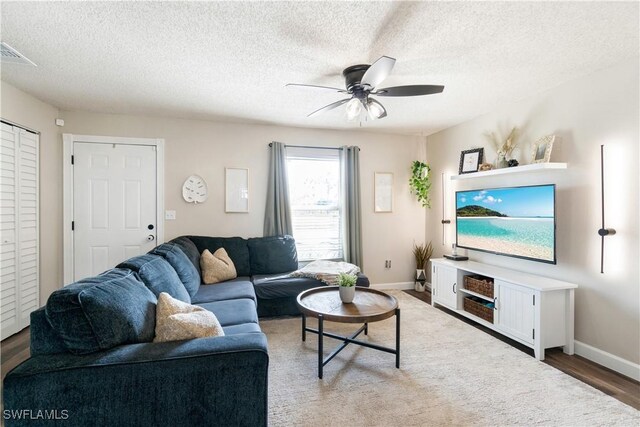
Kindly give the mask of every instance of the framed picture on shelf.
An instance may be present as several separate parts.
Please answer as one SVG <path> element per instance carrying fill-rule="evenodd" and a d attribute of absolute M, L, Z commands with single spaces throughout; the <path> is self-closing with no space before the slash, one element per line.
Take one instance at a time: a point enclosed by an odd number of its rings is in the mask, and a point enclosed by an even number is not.
<path fill-rule="evenodd" d="M 550 157 L 553 146 L 555 139 L 555 135 L 548 135 L 538 140 L 533 144 L 532 148 L 532 152 L 531 163 L 547 163 L 550 161 Z"/>
<path fill-rule="evenodd" d="M 479 167 L 483 160 L 483 148 L 479 148 L 475 149 L 466 150 L 461 152 L 459 167 L 459 174 L 473 173 L 478 171 Z"/>

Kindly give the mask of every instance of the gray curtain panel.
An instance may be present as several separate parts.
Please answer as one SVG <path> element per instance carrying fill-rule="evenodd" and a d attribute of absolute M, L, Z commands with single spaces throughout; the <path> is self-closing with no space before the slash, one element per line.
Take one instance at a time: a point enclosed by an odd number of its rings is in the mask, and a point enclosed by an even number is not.
<path fill-rule="evenodd" d="M 343 146 L 341 152 L 341 163 L 342 167 L 344 191 L 344 250 L 345 260 L 350 263 L 357 265 L 363 270 L 363 253 L 362 249 L 360 183 L 359 147 L 355 146 Z"/>
<path fill-rule="evenodd" d="M 287 176 L 285 146 L 283 143 L 275 142 L 270 143 L 270 161 L 266 204 L 264 226 L 263 232 L 265 236 L 293 235 L 288 186 L 288 180 Z"/>

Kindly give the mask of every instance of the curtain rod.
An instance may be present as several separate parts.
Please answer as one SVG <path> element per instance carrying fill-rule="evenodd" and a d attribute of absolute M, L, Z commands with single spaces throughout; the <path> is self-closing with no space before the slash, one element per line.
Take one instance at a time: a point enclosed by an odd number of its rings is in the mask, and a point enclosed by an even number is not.
<path fill-rule="evenodd" d="M 333 147 L 313 146 L 309 146 L 293 145 L 289 145 L 285 144 L 285 147 L 298 148 L 304 148 L 319 149 L 338 150 L 342 150 L 342 147 Z M 272 143 L 268 143 L 269 147 L 272 147 Z M 357 148 L 360 152 L 360 148 L 356 146 L 355 148 Z"/>

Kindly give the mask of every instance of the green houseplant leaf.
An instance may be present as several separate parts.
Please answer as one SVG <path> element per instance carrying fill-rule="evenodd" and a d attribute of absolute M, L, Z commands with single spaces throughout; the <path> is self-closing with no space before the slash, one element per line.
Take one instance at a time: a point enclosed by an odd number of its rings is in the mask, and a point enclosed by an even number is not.
<path fill-rule="evenodd" d="M 409 180 L 411 193 L 416 195 L 418 200 L 423 205 L 421 206 L 430 208 L 430 199 L 429 195 L 431 187 L 430 171 L 431 171 L 430 167 L 425 163 L 417 160 L 412 163 L 411 170 L 411 176 Z"/>

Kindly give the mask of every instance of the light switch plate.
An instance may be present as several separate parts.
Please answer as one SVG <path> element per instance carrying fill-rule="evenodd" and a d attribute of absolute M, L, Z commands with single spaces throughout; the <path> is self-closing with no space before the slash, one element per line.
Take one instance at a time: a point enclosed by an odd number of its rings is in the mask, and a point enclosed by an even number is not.
<path fill-rule="evenodd" d="M 174 210 L 166 210 L 165 213 L 165 220 L 175 220 L 176 218 L 176 211 Z"/>

